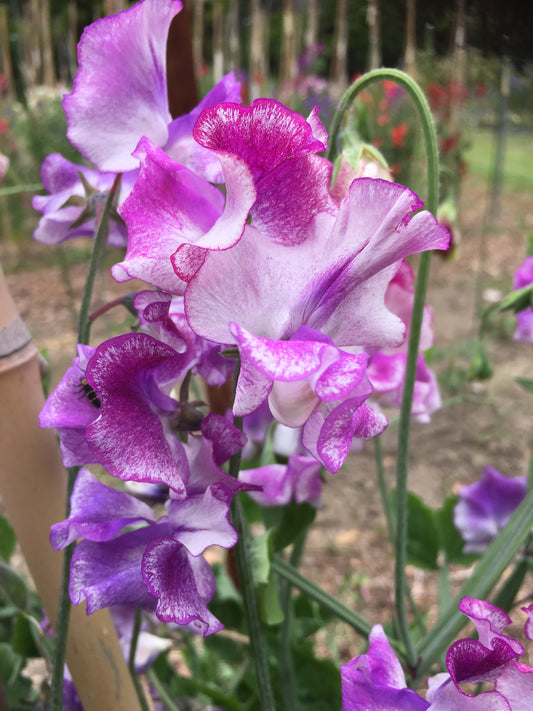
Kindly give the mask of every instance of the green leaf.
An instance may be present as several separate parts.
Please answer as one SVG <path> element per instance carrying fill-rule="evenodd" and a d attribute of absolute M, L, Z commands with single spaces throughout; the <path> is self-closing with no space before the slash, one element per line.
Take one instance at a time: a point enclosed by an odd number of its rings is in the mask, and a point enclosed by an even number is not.
<path fill-rule="evenodd" d="M 526 378 L 519 377 L 515 378 L 515 380 L 522 388 L 528 392 L 533 392 L 533 380 Z"/>
<path fill-rule="evenodd" d="M 413 493 L 408 491 L 407 496 L 408 518 L 407 545 L 407 560 L 409 564 L 423 569 L 434 570 L 438 568 L 438 562 L 439 542 L 437 528 L 433 511 L 423 503 L 422 499 Z M 393 504 L 396 492 L 392 492 Z"/>
<path fill-rule="evenodd" d="M 278 625 L 284 620 L 284 614 L 279 601 L 277 582 L 275 576 L 271 576 L 267 584 L 263 585 L 259 588 L 257 593 L 258 601 L 259 613 L 261 621 L 268 625 Z"/>
<path fill-rule="evenodd" d="M 0 556 L 3 560 L 8 561 L 14 552 L 16 544 L 16 538 L 15 533 L 8 520 L 4 516 L 0 514 Z"/>
<path fill-rule="evenodd" d="M 21 576 L 10 566 L 6 563 L 0 560 L 0 593 L 12 604 L 22 610 L 27 610 L 29 599 L 29 593 L 25 582 Z"/>
<path fill-rule="evenodd" d="M 297 695 L 301 710 L 310 711 L 328 711 L 341 708 L 341 693 L 340 674 L 338 666 L 330 660 L 318 659 L 310 645 L 298 645 L 293 651 L 294 663 L 296 674 Z"/>
<path fill-rule="evenodd" d="M 282 512 L 281 519 L 278 526 L 275 531 L 274 543 L 274 550 L 278 552 L 294 542 L 302 532 L 306 530 L 312 523 L 316 516 L 316 509 L 308 503 L 298 504 L 291 500 L 291 503 L 282 508 Z"/>
<path fill-rule="evenodd" d="M 442 507 L 435 512 L 435 521 L 437 528 L 439 544 L 439 548 L 444 551 L 447 562 L 462 565 L 468 566 L 475 562 L 479 558 L 479 554 L 469 554 L 463 552 L 465 542 L 456 528 L 453 519 L 453 514 L 454 508 L 457 502 L 457 496 L 453 495 L 447 498 Z"/>
<path fill-rule="evenodd" d="M 253 576 L 255 585 L 264 584 L 268 583 L 270 576 L 270 571 L 273 554 L 273 532 L 271 529 L 253 540 L 251 548 L 251 556 L 253 571 Z"/>
<path fill-rule="evenodd" d="M 508 612 L 511 608 L 523 582 L 528 568 L 528 561 L 525 557 L 517 561 L 513 570 L 492 600 L 493 604 L 503 609 Z"/>
<path fill-rule="evenodd" d="M 5 687 L 13 683 L 23 667 L 24 659 L 12 649 L 11 645 L 7 643 L 0 643 L 0 678 L 3 680 Z"/>
<path fill-rule="evenodd" d="M 31 618 L 21 612 L 16 619 L 13 628 L 12 645 L 14 651 L 24 657 L 42 657 L 41 650 L 38 645 L 38 635 Z"/>
<path fill-rule="evenodd" d="M 511 309 L 517 312 L 524 310 L 532 305 L 533 289 L 533 285 L 530 285 L 514 291 L 506 295 L 502 300 L 498 306 L 498 311 L 502 311 Z"/>

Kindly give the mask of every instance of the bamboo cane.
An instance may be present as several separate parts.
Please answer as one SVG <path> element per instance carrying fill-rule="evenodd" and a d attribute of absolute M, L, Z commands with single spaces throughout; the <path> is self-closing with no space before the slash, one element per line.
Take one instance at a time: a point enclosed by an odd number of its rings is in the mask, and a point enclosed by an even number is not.
<path fill-rule="evenodd" d="M 54 431 L 38 428 L 38 414 L 44 403 L 39 371 L 37 350 L 17 312 L 0 267 L 0 391 L 2 402 L 0 417 L 0 494 L 50 621 L 55 624 L 61 576 L 62 556 L 51 548 L 48 540 L 50 525 L 64 519 L 66 476 L 61 463 Z M 67 664 L 85 711 L 140 711 L 140 705 L 108 610 L 101 610 L 89 616 L 85 614 L 84 605 L 72 608 L 67 647 Z"/>

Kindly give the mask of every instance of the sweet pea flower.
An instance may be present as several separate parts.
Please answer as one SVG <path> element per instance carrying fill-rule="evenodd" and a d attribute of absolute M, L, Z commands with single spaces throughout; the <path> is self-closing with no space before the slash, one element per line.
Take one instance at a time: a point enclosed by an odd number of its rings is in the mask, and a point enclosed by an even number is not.
<path fill-rule="evenodd" d="M 60 436 L 65 466 L 93 463 L 100 463 L 111 474 L 125 480 L 164 483 L 183 496 L 188 475 L 188 466 L 183 446 L 178 436 L 178 430 L 199 427 L 200 421 L 190 422 L 186 403 L 179 403 L 169 394 L 174 386 L 185 377 L 189 365 L 187 352 L 182 354 L 146 333 L 133 333 L 116 337 L 104 342 L 91 352 L 85 346 L 80 352 L 90 355 L 83 370 L 79 363 L 68 370 L 58 387 L 48 399 L 40 415 L 41 427 L 56 427 Z"/>
<path fill-rule="evenodd" d="M 139 180 L 120 212 L 128 227 L 129 243 L 125 260 L 112 268 L 113 277 L 119 282 L 135 277 L 179 295 L 205 259 L 205 250 L 227 250 L 241 239 L 248 217 L 270 240 L 296 245 L 306 238 L 308 226 L 317 213 L 334 211 L 336 204 L 329 193 L 330 163 L 314 154 L 326 148 L 326 133 L 315 111 L 306 119 L 273 100 L 257 99 L 250 108 L 226 101 L 203 109 L 193 129 L 194 140 L 221 163 L 226 195 L 175 160 L 151 141 L 143 138 L 134 154 L 142 161 Z"/>
<path fill-rule="evenodd" d="M 403 320 L 387 308 L 384 294 L 407 254 L 434 246 L 446 247 L 448 235 L 427 212 L 408 217 L 421 203 L 407 188 L 385 181 L 361 178 L 352 182 L 348 197 L 342 203 L 336 216 L 324 212 L 314 218 L 306 241 L 292 246 L 275 242 L 248 225 L 239 241 L 231 250 L 208 252 L 202 266 L 189 283 L 185 295 L 185 313 L 194 331 L 212 341 L 239 346 L 242 364 L 234 408 L 235 414 L 250 414 L 268 395 L 271 412 L 281 423 L 293 427 L 303 426 L 303 444 L 329 471 L 338 471 L 348 452 L 352 436 L 373 437 L 383 431 L 387 421 L 363 403 L 373 391 L 369 379 L 363 375 L 368 357 L 359 351 L 374 347 L 395 347 L 403 344 L 405 328 Z M 311 382 L 336 360 L 336 383 L 324 398 Z M 297 337 L 301 328 L 314 330 L 314 336 Z M 349 373 L 342 370 L 349 365 Z"/>
<path fill-rule="evenodd" d="M 514 336 L 515 341 L 529 345 L 533 344 L 533 309 L 529 307 L 517 313 L 517 327 Z M 514 278 L 514 289 L 517 290 L 528 286 L 533 283 L 533 257 L 529 255 L 520 266 L 515 273 Z"/>
<path fill-rule="evenodd" d="M 85 158 L 102 171 L 121 172 L 137 168 L 137 162 L 131 155 L 140 138 L 146 136 L 163 146 L 168 140 L 169 126 L 172 120 L 169 110 L 166 80 L 166 44 L 169 27 L 173 18 L 182 8 L 181 0 L 142 0 L 117 15 L 110 15 L 98 20 L 86 28 L 78 45 L 78 71 L 74 79 L 72 93 L 64 97 L 63 105 L 67 119 L 67 137 Z"/>
<path fill-rule="evenodd" d="M 184 497 L 179 500 L 173 492 L 167 503 L 167 514 L 156 519 L 150 507 L 124 491 L 113 489 L 101 483 L 86 468 L 80 471 L 73 492 L 71 513 L 68 519 L 52 526 L 50 539 L 54 549 L 60 549 L 82 536 L 74 552 L 71 569 L 70 596 L 75 605 L 86 599 L 88 614 L 102 607 L 119 604 L 135 604 L 155 613 L 160 620 L 174 622 L 206 635 L 220 630 L 222 626 L 206 608 L 215 590 L 213 573 L 201 554 L 212 544 L 228 548 L 236 544 L 237 534 L 229 520 L 229 507 L 232 497 L 240 491 L 258 489 L 254 486 L 239 482 L 224 472 L 218 465 L 243 445 L 242 434 L 223 418 L 211 414 L 206 420 L 201 436 L 192 436 L 185 446 L 190 465 L 191 475 Z"/>
<path fill-rule="evenodd" d="M 111 188 L 116 174 L 101 172 L 72 163 L 59 154 L 51 154 L 45 158 L 41 168 L 41 178 L 44 188 L 50 194 L 34 196 L 32 202 L 34 209 L 43 214 L 33 235 L 37 241 L 47 244 L 56 244 L 70 238 L 81 236 L 91 236 L 95 234 L 97 221 L 107 193 Z M 127 230 L 120 217 L 116 214 L 110 218 L 108 242 L 112 246 L 125 247 L 127 243 Z M 138 171 L 134 170 L 122 175 L 117 204 L 121 203 L 133 187 Z"/>
<path fill-rule="evenodd" d="M 476 626 L 479 639 L 460 639 L 452 644 L 446 655 L 447 673 L 438 674 L 428 680 L 428 691 L 426 700 L 407 687 L 402 669 L 380 625 L 372 627 L 368 652 L 353 659 L 341 668 L 343 711 L 525 711 L 530 708 L 533 691 L 533 669 L 518 661 L 524 650 L 521 644 L 502 632 L 511 621 L 504 611 L 487 602 L 470 598 L 463 598 L 458 607 Z M 461 684 L 488 683 L 492 688 L 473 696 L 462 690 Z M 528 616 L 525 629 L 527 638 L 531 639 L 531 618 L 533 606 L 523 608 Z"/>
<path fill-rule="evenodd" d="M 454 508 L 454 523 L 466 543 L 464 553 L 483 553 L 504 526 L 525 497 L 527 488 L 527 480 L 526 476 L 512 477 L 506 477 L 492 467 L 484 467 L 480 480 L 468 485 L 463 485 L 460 489 L 457 502 Z"/>
<path fill-rule="evenodd" d="M 373 411 L 365 403 L 373 389 L 365 373 L 367 353 L 351 354 L 340 350 L 323 334 L 303 326 L 287 341 L 278 341 L 254 336 L 235 324 L 229 325 L 236 338 L 241 356 L 241 368 L 235 396 L 234 411 L 239 416 L 256 410 L 267 396 L 271 412 L 280 423 L 290 427 L 302 427 L 302 442 L 308 451 L 331 472 L 337 472 L 348 454 L 353 437 L 369 438 L 381 433 L 387 425 L 386 419 L 379 413 Z"/>
<path fill-rule="evenodd" d="M 321 506 L 322 484 L 320 477 L 320 465 L 313 457 L 298 455 L 290 455 L 287 464 L 272 464 L 250 469 L 242 469 L 239 473 L 239 481 L 261 486 L 263 490 L 249 492 L 249 496 L 262 506 L 280 506 L 288 504 L 293 498 L 297 504 L 307 502 L 316 508 Z"/>
<path fill-rule="evenodd" d="M 370 349 L 370 358 L 367 373 L 376 393 L 380 395 L 379 403 L 387 406 L 399 408 L 401 404 L 407 359 L 407 336 L 410 330 L 414 298 L 414 273 L 408 262 L 404 261 L 389 284 L 385 297 L 385 303 L 388 309 L 402 320 L 406 328 L 406 338 L 402 344 L 393 348 Z M 415 375 L 415 381 L 411 416 L 418 421 L 426 423 L 430 421 L 432 415 L 441 405 L 440 393 L 436 376 L 426 363 L 423 352 L 433 346 L 434 338 L 432 327 L 433 315 L 430 307 L 425 305 L 423 313 L 419 344 L 419 353 Z"/>
<path fill-rule="evenodd" d="M 69 140 L 98 170 L 108 172 L 124 172 L 138 168 L 138 159 L 131 155 L 142 137 L 164 148 L 170 156 L 193 169 L 196 173 L 216 182 L 220 182 L 220 166 L 216 158 L 192 140 L 191 131 L 198 114 L 205 108 L 221 101 L 240 102 L 240 85 L 232 72 L 223 78 L 195 109 L 186 115 L 173 120 L 169 111 L 166 72 L 166 43 L 171 21 L 182 8 L 181 0 L 141 0 L 118 14 L 104 17 L 86 27 L 78 46 L 78 71 L 74 79 L 72 93 L 64 97 L 63 105 L 67 120 Z"/>

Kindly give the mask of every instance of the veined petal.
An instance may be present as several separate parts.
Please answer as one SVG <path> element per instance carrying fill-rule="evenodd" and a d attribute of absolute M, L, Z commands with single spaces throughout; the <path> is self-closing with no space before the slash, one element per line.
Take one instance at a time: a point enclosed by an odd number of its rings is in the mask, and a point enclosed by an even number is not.
<path fill-rule="evenodd" d="M 173 120 L 169 127 L 169 138 L 164 150 L 172 159 L 192 170 L 197 176 L 215 184 L 224 182 L 222 170 L 218 157 L 212 152 L 199 144 L 193 137 L 193 127 L 201 111 L 208 107 L 213 106 L 221 102 L 241 103 L 241 83 L 236 80 L 234 73 L 230 72 L 210 91 L 192 111 Z"/>
<path fill-rule="evenodd" d="M 215 578 L 207 562 L 201 557 L 195 558 L 188 553 L 186 548 L 176 541 L 168 538 L 161 538 L 153 541 L 147 548 L 143 558 L 142 567 L 143 578 L 149 591 L 158 598 L 156 613 L 160 620 L 183 625 L 191 624 L 196 631 L 206 636 L 221 630 L 223 626 L 206 607 L 215 592 Z"/>
<path fill-rule="evenodd" d="M 120 213 L 128 229 L 128 248 L 124 261 L 113 266 L 112 273 L 115 280 L 122 282 L 132 278 L 138 278 L 157 287 L 176 294 L 183 293 L 185 284 L 176 274 L 170 259 L 180 244 L 197 242 L 218 220 L 224 206 L 224 198 L 220 191 L 171 159 L 150 140 L 142 138 L 134 154 L 141 160 L 141 168 L 138 180 L 129 196 L 120 209 Z"/>
<path fill-rule="evenodd" d="M 71 498 L 71 512 L 68 519 L 56 524 L 51 527 L 50 541 L 54 550 L 59 550 L 81 537 L 96 542 L 111 540 L 126 525 L 140 521 L 154 521 L 152 509 L 141 501 L 126 493 L 104 485 L 86 468 L 82 468 L 78 474 Z"/>
<path fill-rule="evenodd" d="M 253 224 L 272 240 L 288 244 L 298 244 L 306 240 L 309 223 L 317 213 L 335 211 L 336 204 L 329 194 L 329 183 L 331 175 L 331 164 L 313 154 L 324 149 L 324 129 L 314 114 L 310 122 L 272 99 L 256 99 L 250 107 L 229 103 L 223 103 L 205 110 L 200 116 L 194 130 L 194 136 L 199 143 L 217 153 L 223 167 L 229 200 L 234 188 L 241 189 L 237 181 L 228 180 L 227 170 L 235 163 L 241 163 L 247 167 L 257 191 L 257 198 L 251 211 Z M 291 188 L 285 189 L 289 179 Z M 321 138 L 313 135 L 315 129 Z"/>
<path fill-rule="evenodd" d="M 86 28 L 78 46 L 79 69 L 73 83 L 73 92 L 65 96 L 63 105 L 67 118 L 69 141 L 100 170 L 122 172 L 136 167 L 139 163 L 131 155 L 141 136 L 146 136 L 159 145 L 164 145 L 168 138 L 168 125 L 171 120 L 168 105 L 166 78 L 166 42 L 170 23 L 182 6 L 180 0 L 142 0 L 117 15 L 104 17 Z"/>
<path fill-rule="evenodd" d="M 99 455 L 99 460 L 111 474 L 125 480 L 165 483 L 179 495 L 184 496 L 189 470 L 183 446 L 175 433 L 170 431 L 168 419 L 178 404 L 160 390 L 160 386 L 171 385 L 183 375 L 183 357 L 170 347 L 143 333 L 119 336 L 103 343 L 97 348 L 87 367 L 87 374 L 101 400 L 100 417 L 86 428 L 86 439 Z"/>

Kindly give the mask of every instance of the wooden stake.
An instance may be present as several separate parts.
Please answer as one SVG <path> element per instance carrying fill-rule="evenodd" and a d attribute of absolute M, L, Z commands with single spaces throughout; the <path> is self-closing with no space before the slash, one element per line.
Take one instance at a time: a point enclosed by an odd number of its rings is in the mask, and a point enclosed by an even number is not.
<path fill-rule="evenodd" d="M 0 393 L 2 400 L 0 415 L 0 493 L 9 519 L 15 531 L 24 556 L 43 602 L 44 608 L 53 626 L 56 620 L 63 555 L 53 550 L 48 540 L 50 526 L 65 517 L 66 474 L 62 466 L 54 431 L 38 427 L 38 415 L 44 403 L 38 364 L 38 353 L 17 313 L 0 268 Z M 109 612 L 106 608 L 87 617 L 82 606 L 72 608 L 67 648 L 67 664 L 85 711 L 142 711 Z"/>

